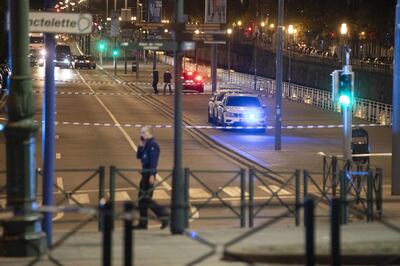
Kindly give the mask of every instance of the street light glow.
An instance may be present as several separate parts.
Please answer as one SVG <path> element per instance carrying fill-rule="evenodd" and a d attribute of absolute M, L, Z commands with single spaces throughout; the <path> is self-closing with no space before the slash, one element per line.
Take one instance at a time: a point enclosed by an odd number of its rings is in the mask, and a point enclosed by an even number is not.
<path fill-rule="evenodd" d="M 228 35 L 232 34 L 232 29 L 230 28 L 227 29 L 227 33 Z"/>
<path fill-rule="evenodd" d="M 197 35 L 201 33 L 200 32 L 199 29 L 196 29 L 195 31 L 195 35 L 196 33 Z"/>
<path fill-rule="evenodd" d="M 265 22 L 261 22 L 261 27 L 265 27 Z"/>
<path fill-rule="evenodd" d="M 240 19 L 237 23 L 238 26 L 242 26 L 242 21 Z"/>
<path fill-rule="evenodd" d="M 293 25 L 289 25 L 288 28 L 288 32 L 290 35 L 294 34 L 294 29 Z"/>
<path fill-rule="evenodd" d="M 272 22 L 270 25 L 271 30 L 272 29 L 276 27 L 275 26 Z"/>
<path fill-rule="evenodd" d="M 346 23 L 342 23 L 341 26 L 341 27 L 340 31 L 342 35 L 347 35 L 348 31 L 348 28 Z"/>

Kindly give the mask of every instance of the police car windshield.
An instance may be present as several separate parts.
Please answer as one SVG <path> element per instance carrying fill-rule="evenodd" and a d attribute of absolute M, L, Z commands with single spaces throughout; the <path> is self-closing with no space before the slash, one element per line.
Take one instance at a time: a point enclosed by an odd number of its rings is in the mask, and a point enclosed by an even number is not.
<path fill-rule="evenodd" d="M 260 103 L 257 97 L 228 97 L 227 100 L 226 105 L 229 106 L 249 107 L 260 107 Z"/>

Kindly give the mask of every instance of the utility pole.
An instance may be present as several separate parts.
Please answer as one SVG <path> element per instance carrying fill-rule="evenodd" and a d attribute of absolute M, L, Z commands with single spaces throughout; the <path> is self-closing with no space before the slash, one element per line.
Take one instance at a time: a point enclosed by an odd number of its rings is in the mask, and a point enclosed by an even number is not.
<path fill-rule="evenodd" d="M 279 151 L 281 148 L 282 120 L 282 93 L 283 71 L 283 53 L 282 48 L 283 44 L 284 10 L 284 0 L 279 0 L 278 5 L 278 21 L 277 36 L 276 59 L 276 82 L 275 105 L 275 150 Z"/>
<path fill-rule="evenodd" d="M 42 185 L 43 189 L 43 206 L 53 206 L 53 194 L 54 164 L 55 162 L 55 109 L 56 105 L 54 73 L 55 45 L 56 43 L 54 34 L 50 33 L 46 33 L 44 38 L 45 42 L 46 55 L 45 70 L 44 99 L 42 108 L 43 110 L 44 123 L 42 126 L 42 138 L 43 140 L 42 144 L 43 172 L 43 181 Z M 52 213 L 44 213 L 42 223 L 44 232 L 46 233 L 48 245 L 50 248 L 52 244 Z M 44 6 L 45 10 L 49 10 L 51 7 L 51 0 L 44 0 Z"/>
<path fill-rule="evenodd" d="M 217 56 L 217 44 L 213 44 L 215 43 L 211 44 L 211 70 L 212 88 L 212 93 L 215 93 L 217 89 L 217 67 L 218 63 Z"/>
<path fill-rule="evenodd" d="M 45 235 L 41 232 L 40 215 L 37 210 L 36 197 L 36 183 L 35 136 L 38 128 L 34 121 L 35 109 L 35 104 L 33 95 L 31 71 L 28 58 L 29 50 L 29 32 L 28 28 L 29 0 L 21 0 L 17 1 L 10 1 L 10 29 L 11 41 L 12 71 L 9 95 L 7 100 L 8 114 L 8 120 L 5 128 L 6 150 L 7 174 L 7 208 L 13 211 L 13 217 L 2 222 L 3 234 L 0 240 L 0 256 L 38 256 L 44 252 L 46 246 Z"/>
<path fill-rule="evenodd" d="M 400 70 L 400 7 L 400 0 L 397 0 L 396 11 L 395 34 L 395 44 L 394 57 L 395 57 L 393 69 L 393 103 L 392 126 L 392 195 L 400 195 L 400 135 Z"/>
<path fill-rule="evenodd" d="M 174 165 L 172 183 L 171 212 L 171 225 L 170 229 L 172 234 L 181 234 L 184 232 L 186 223 L 185 218 L 186 207 L 185 204 L 185 191 L 182 156 L 182 84 L 181 80 L 182 68 L 182 62 L 183 54 L 181 50 L 182 39 L 181 34 L 183 31 L 185 26 L 184 14 L 183 16 L 184 8 L 184 0 L 175 0 L 175 16 L 173 36 L 174 41 L 176 41 L 178 45 L 174 55 L 174 77 L 175 83 L 174 106 Z"/>

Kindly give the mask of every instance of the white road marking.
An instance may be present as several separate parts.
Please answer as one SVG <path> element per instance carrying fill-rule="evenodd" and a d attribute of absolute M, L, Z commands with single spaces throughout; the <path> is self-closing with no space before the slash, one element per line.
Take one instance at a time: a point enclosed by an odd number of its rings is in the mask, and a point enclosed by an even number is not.
<path fill-rule="evenodd" d="M 153 199 L 159 200 L 170 199 L 171 197 L 168 193 L 163 190 L 154 190 L 153 195 Z"/>
<path fill-rule="evenodd" d="M 79 202 L 81 204 L 88 204 L 90 203 L 89 194 L 73 194 L 75 195 L 71 195 L 71 199 L 72 198 L 75 200 L 69 199 L 69 204 L 74 205 L 76 205 L 76 203 L 75 201 Z"/>
<path fill-rule="evenodd" d="M 126 191 L 122 191 L 118 192 L 115 192 L 115 199 L 113 199 L 117 202 L 128 201 L 132 200 L 131 199 L 129 195 Z M 108 196 L 109 198 L 110 196 L 109 192 L 108 194 L 107 192 Z"/>
<path fill-rule="evenodd" d="M 57 189 L 60 193 L 62 189 L 63 191 L 64 189 L 63 182 L 63 178 L 61 177 L 57 177 L 56 179 L 56 183 L 59 189 Z"/>
<path fill-rule="evenodd" d="M 56 153 L 56 159 L 61 159 L 61 153 Z"/>
<path fill-rule="evenodd" d="M 269 194 L 271 194 L 271 191 L 275 193 L 279 191 L 278 196 L 291 196 L 292 194 L 292 193 L 284 189 L 280 189 L 280 187 L 275 185 L 268 185 L 269 189 L 265 186 L 258 186 L 258 188 L 268 193 Z"/>
<path fill-rule="evenodd" d="M 61 137 L 59 135 L 55 135 L 55 139 L 59 139 Z"/>
<path fill-rule="evenodd" d="M 192 215 L 190 219 L 189 218 L 189 222 L 191 222 L 195 220 L 195 219 L 199 219 L 200 218 L 200 214 L 196 207 L 194 206 L 190 206 L 190 210 Z"/>
<path fill-rule="evenodd" d="M 56 221 L 62 219 L 64 216 L 64 212 L 58 212 L 52 219 L 52 221 Z"/>
<path fill-rule="evenodd" d="M 223 188 L 223 190 L 222 191 L 232 197 L 240 197 L 241 195 L 241 191 L 240 187 L 234 186 L 230 186 L 232 187 L 227 187 Z M 246 191 L 245 194 L 245 196 L 248 196 L 249 195 Z"/>
<path fill-rule="evenodd" d="M 192 198 L 209 198 L 210 196 L 210 194 L 203 189 L 201 188 L 189 188 L 189 197 Z"/>
<path fill-rule="evenodd" d="M 114 115 L 109 109 L 97 95 L 93 95 L 99 103 L 108 114 L 115 124 L 121 124 Z M 131 147 L 135 152 L 137 151 L 137 147 L 133 140 L 125 130 L 125 129 L 121 127 L 117 127 L 121 132 Z M 76 70 L 77 73 L 81 79 L 90 90 L 92 93 L 96 93 L 95 92 L 91 86 L 85 80 L 80 73 Z M 160 185 L 168 189 L 172 189 L 172 187 L 166 182 L 164 182 Z M 162 181 L 162 179 L 157 173 L 156 178 L 158 181 Z"/>

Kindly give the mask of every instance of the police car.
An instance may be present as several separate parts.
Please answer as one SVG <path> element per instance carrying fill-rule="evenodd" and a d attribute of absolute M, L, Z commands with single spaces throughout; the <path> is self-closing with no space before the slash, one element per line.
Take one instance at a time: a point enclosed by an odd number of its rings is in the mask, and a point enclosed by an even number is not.
<path fill-rule="evenodd" d="M 245 126 L 266 127 L 266 107 L 262 105 L 257 95 L 247 94 L 226 94 L 221 102 L 217 108 L 217 124 L 221 126 Z"/>
<path fill-rule="evenodd" d="M 221 88 L 214 93 L 209 100 L 208 107 L 208 122 L 211 123 L 215 123 L 217 120 L 217 108 L 221 103 L 224 97 L 227 93 L 241 93 L 242 91 L 241 89 L 235 88 Z"/>

